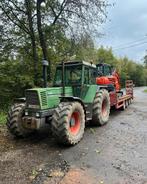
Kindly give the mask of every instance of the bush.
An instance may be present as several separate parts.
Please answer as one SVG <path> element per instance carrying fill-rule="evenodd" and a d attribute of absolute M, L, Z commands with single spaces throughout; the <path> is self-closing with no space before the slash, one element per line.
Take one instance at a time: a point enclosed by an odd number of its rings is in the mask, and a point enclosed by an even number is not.
<path fill-rule="evenodd" d="M 6 113 L 2 112 L 0 112 L 0 125 L 5 124 L 6 120 Z"/>
<path fill-rule="evenodd" d="M 6 111 L 10 103 L 12 103 L 13 99 L 24 96 L 25 89 L 31 88 L 34 86 L 33 79 L 32 75 L 28 75 L 30 74 L 26 72 L 24 65 L 19 62 L 15 61 L 16 62 L 12 62 L 0 63 L 0 111 Z"/>

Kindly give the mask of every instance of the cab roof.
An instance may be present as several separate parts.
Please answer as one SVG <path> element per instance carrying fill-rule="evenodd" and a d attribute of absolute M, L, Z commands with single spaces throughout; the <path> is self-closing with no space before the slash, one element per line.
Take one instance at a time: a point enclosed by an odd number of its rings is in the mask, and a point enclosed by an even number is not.
<path fill-rule="evenodd" d="M 110 64 L 104 63 L 99 63 L 95 66 L 112 66 Z"/>
<path fill-rule="evenodd" d="M 67 66 L 82 65 L 83 65 L 91 67 L 96 68 L 96 65 L 95 64 L 84 61 L 80 61 L 76 60 L 74 61 L 70 61 L 64 62 L 64 65 Z M 62 63 L 59 63 L 58 66 L 62 66 Z"/>

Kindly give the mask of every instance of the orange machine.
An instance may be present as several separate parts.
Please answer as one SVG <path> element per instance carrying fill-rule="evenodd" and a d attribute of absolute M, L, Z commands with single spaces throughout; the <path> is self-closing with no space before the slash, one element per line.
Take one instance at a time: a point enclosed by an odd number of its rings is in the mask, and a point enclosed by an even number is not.
<path fill-rule="evenodd" d="M 96 83 L 99 85 L 113 85 L 115 90 L 117 91 L 115 92 L 119 92 L 121 88 L 120 81 L 120 77 L 117 71 L 115 70 L 113 70 L 112 66 L 111 66 L 107 64 L 98 64 L 97 66 L 99 77 L 96 78 Z"/>

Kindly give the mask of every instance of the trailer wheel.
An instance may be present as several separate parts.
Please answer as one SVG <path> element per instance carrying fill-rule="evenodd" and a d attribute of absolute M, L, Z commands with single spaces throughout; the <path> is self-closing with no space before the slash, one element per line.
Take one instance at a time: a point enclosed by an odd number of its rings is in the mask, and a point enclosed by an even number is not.
<path fill-rule="evenodd" d="M 130 104 L 130 100 L 128 98 L 127 102 L 128 100 L 128 107 Z"/>
<path fill-rule="evenodd" d="M 63 102 L 59 104 L 59 105 L 55 110 L 53 116 L 51 124 L 51 127 L 53 134 L 59 143 L 70 145 L 74 145 L 78 143 L 82 138 L 84 133 L 85 125 L 85 115 L 84 110 L 82 106 L 79 102 Z"/>
<path fill-rule="evenodd" d="M 132 97 L 130 100 L 130 104 L 132 104 Z"/>
<path fill-rule="evenodd" d="M 129 99 L 130 104 L 132 104 L 132 98 Z"/>
<path fill-rule="evenodd" d="M 14 104 L 10 109 L 7 116 L 7 122 L 6 124 L 8 129 L 10 133 L 16 137 L 20 138 L 28 136 L 28 133 L 29 135 L 32 131 L 33 130 L 29 130 L 23 127 L 22 122 L 22 118 L 24 114 L 24 112 L 25 104 Z"/>
<path fill-rule="evenodd" d="M 128 107 L 126 107 L 126 102 L 124 100 L 123 105 L 121 108 L 121 110 L 125 111 L 124 110 Z"/>
<path fill-rule="evenodd" d="M 125 100 L 125 106 L 127 109 L 128 105 L 128 100 Z"/>
<path fill-rule="evenodd" d="M 108 91 L 104 89 L 101 90 L 96 93 L 96 94 L 93 104 L 93 109 L 92 124 L 96 125 L 100 125 L 101 126 L 107 123 L 109 119 L 110 109 L 110 99 Z"/>

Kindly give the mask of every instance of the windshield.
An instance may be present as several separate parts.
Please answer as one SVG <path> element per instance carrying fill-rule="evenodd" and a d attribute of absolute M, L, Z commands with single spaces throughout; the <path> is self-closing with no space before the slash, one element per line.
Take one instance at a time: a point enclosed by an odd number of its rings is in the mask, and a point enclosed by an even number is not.
<path fill-rule="evenodd" d="M 65 66 L 65 75 L 64 73 L 65 81 L 65 85 L 72 86 L 70 85 L 74 85 L 81 84 L 82 72 L 82 66 Z M 57 67 L 55 78 L 54 85 L 57 86 L 61 86 L 62 84 L 62 67 Z"/>
<path fill-rule="evenodd" d="M 101 75 L 107 76 L 111 75 L 111 67 L 108 65 L 99 65 L 97 66 L 98 74 Z"/>
<path fill-rule="evenodd" d="M 98 74 L 103 74 L 103 66 L 102 65 L 98 65 L 97 67 L 98 71 Z"/>

